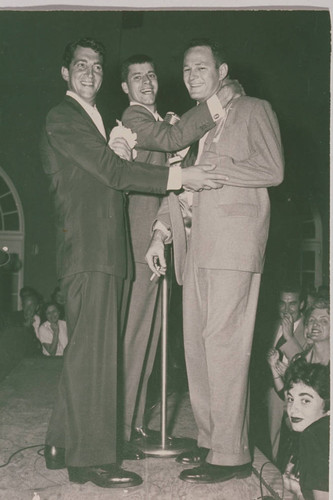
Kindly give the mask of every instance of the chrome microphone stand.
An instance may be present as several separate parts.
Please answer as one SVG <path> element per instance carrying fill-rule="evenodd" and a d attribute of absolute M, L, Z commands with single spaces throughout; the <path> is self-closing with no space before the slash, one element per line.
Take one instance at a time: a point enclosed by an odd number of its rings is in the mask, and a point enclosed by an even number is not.
<path fill-rule="evenodd" d="M 192 448 L 194 443 L 192 438 L 178 438 L 167 436 L 167 348 L 168 326 L 168 278 L 166 274 L 165 276 L 162 276 L 162 319 L 161 342 L 161 408 L 160 419 L 161 443 L 153 443 L 149 442 L 149 438 L 141 438 L 135 441 L 136 445 L 148 456 L 159 457 L 171 457 L 176 456 L 183 452 Z"/>

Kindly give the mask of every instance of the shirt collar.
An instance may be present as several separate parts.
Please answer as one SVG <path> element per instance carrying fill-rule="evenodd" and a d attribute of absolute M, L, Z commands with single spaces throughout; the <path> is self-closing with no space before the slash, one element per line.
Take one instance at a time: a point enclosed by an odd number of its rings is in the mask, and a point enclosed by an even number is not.
<path fill-rule="evenodd" d="M 96 112 L 97 110 L 98 112 L 96 105 L 93 105 L 93 106 L 87 103 L 75 93 L 73 91 L 67 90 L 66 95 L 76 100 L 84 109 L 90 116 Z"/>
<path fill-rule="evenodd" d="M 154 112 L 149 109 L 148 107 L 141 103 L 135 101 L 131 101 L 130 104 L 130 106 L 137 105 L 141 106 L 148 110 L 154 117 L 157 121 L 163 121 L 161 117 L 157 111 Z"/>

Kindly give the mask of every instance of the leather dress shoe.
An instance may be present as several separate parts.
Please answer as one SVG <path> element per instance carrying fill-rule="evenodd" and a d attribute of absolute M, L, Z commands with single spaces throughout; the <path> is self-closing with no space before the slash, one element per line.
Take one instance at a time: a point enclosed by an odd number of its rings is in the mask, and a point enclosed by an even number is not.
<path fill-rule="evenodd" d="M 202 484 L 217 483 L 226 481 L 235 478 L 239 479 L 251 476 L 252 470 L 251 463 L 238 466 L 226 466 L 214 465 L 207 462 L 200 466 L 192 469 L 183 470 L 179 477 L 184 481 Z"/>
<path fill-rule="evenodd" d="M 126 440 L 123 444 L 122 452 L 122 456 L 121 454 L 123 460 L 141 460 L 146 458 L 146 456 L 141 449 L 140 449 L 132 443 Z"/>
<path fill-rule="evenodd" d="M 140 485 L 143 481 L 141 477 L 136 473 L 124 470 L 116 464 L 111 464 L 106 466 L 78 467 L 68 467 L 69 480 L 72 482 L 83 484 L 90 481 L 96 485 L 105 488 L 126 488 Z"/>
<path fill-rule="evenodd" d="M 45 445 L 44 450 L 44 455 L 46 466 L 49 469 L 62 469 L 66 467 L 65 460 L 65 450 L 66 449 L 57 447 L 50 445 Z"/>
<path fill-rule="evenodd" d="M 209 448 L 200 447 L 196 447 L 192 450 L 186 451 L 182 453 L 176 458 L 176 462 L 180 463 L 184 465 L 199 465 L 205 463 L 205 460 L 209 452 Z"/>

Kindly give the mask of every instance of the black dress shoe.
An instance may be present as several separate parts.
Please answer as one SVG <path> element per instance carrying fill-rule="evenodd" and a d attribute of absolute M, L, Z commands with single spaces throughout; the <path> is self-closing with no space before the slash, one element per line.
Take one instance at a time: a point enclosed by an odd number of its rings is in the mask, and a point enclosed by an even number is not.
<path fill-rule="evenodd" d="M 133 472 L 127 471 L 115 464 L 109 464 L 111 465 L 99 467 L 98 466 L 86 467 L 68 467 L 69 481 L 82 484 L 89 481 L 100 487 L 107 488 L 126 488 L 140 485 L 143 481 L 139 475 Z"/>
<path fill-rule="evenodd" d="M 209 449 L 202 447 L 196 447 L 192 450 L 186 451 L 182 453 L 176 458 L 176 462 L 180 463 L 184 465 L 199 465 L 205 463 L 205 460 L 209 452 Z"/>
<path fill-rule="evenodd" d="M 246 464 L 238 466 L 226 466 L 214 465 L 206 462 L 206 463 L 198 467 L 191 469 L 183 470 L 179 477 L 184 481 L 198 483 L 202 484 L 215 483 L 223 482 L 233 478 L 245 478 L 251 476 L 252 470 L 251 462 Z"/>
<path fill-rule="evenodd" d="M 130 442 L 126 441 L 123 444 L 122 452 L 122 456 L 121 454 L 123 460 L 141 460 L 146 458 L 146 456 L 143 452 L 142 450 L 135 446 L 136 445 Z"/>
<path fill-rule="evenodd" d="M 65 460 L 65 449 L 49 445 L 45 445 L 44 450 L 44 455 L 46 466 L 49 469 L 62 469 L 66 467 Z"/>

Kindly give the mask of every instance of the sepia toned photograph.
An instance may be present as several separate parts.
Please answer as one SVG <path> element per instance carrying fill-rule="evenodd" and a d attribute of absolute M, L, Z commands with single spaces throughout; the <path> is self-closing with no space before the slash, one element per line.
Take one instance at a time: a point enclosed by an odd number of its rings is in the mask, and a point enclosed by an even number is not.
<path fill-rule="evenodd" d="M 157 5 L 105 2 L 39 3 L 0 1 L 0 498 L 8 500 L 98 500 L 102 499 L 179 500 L 329 500 L 330 443 L 330 220 L 331 12 L 328 5 L 240 5 Z"/>

